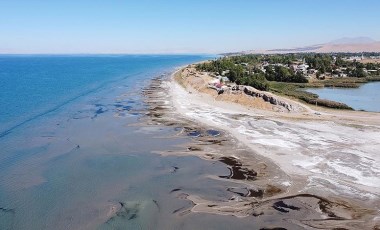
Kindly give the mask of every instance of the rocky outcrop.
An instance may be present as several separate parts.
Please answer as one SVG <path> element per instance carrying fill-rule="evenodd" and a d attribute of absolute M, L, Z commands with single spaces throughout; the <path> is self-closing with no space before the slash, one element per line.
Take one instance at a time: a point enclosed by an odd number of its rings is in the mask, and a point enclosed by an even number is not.
<path fill-rule="evenodd" d="M 258 90 L 252 87 L 248 86 L 240 85 L 235 86 L 231 87 L 229 91 L 233 93 L 236 92 L 243 92 L 247 95 L 254 97 L 262 98 L 265 101 L 275 106 L 278 106 L 284 108 L 288 111 L 294 112 L 298 112 L 303 111 L 302 107 L 295 103 L 294 104 L 287 101 L 268 92 Z"/>
<path fill-rule="evenodd" d="M 301 109 L 300 106 L 291 104 L 286 101 L 282 100 L 279 98 L 270 93 L 262 91 L 260 91 L 252 87 L 248 86 L 242 86 L 243 88 L 244 93 L 251 96 L 263 98 L 262 99 L 265 101 L 277 106 L 280 106 L 285 108 L 289 111 L 298 111 Z"/>

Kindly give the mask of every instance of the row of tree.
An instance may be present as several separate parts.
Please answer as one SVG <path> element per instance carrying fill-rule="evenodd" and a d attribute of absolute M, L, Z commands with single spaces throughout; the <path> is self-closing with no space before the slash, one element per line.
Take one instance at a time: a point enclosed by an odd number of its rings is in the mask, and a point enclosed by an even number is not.
<path fill-rule="evenodd" d="M 196 66 L 197 70 L 209 72 L 213 72 L 221 75 L 225 71 L 227 72 L 226 75 L 231 82 L 235 82 L 237 84 L 247 85 L 251 86 L 260 90 L 268 90 L 269 86 L 268 81 L 290 82 L 301 83 L 305 83 L 309 81 L 304 77 L 302 73 L 296 73 L 290 69 L 282 66 L 274 66 L 270 65 L 266 67 L 266 71 L 265 73 L 255 67 L 251 68 L 251 64 L 258 60 L 258 56 L 249 55 L 251 56 L 237 56 L 222 58 L 208 62 L 201 63 Z M 243 66 L 241 63 L 248 64 Z M 242 61 L 249 61 L 247 62 L 240 62 Z"/>
<path fill-rule="evenodd" d="M 268 81 L 286 82 L 301 83 L 307 83 L 308 81 L 305 77 L 301 72 L 294 72 L 292 69 L 281 66 L 272 66 L 270 65 L 265 67 L 266 71 L 265 72 L 265 76 Z"/>
<path fill-rule="evenodd" d="M 356 61 L 349 61 L 344 59 L 356 54 L 349 53 L 345 54 L 326 54 L 304 53 L 297 54 L 284 54 L 266 55 L 256 54 L 229 56 L 208 62 L 202 63 L 197 65 L 197 69 L 202 71 L 213 72 L 221 75 L 225 71 L 229 72 L 226 75 L 231 81 L 240 84 L 250 85 L 261 90 L 265 90 L 269 87 L 267 81 L 302 83 L 308 82 L 303 73 L 299 72 L 295 72 L 290 68 L 276 64 L 288 65 L 305 63 L 309 65 L 309 69 L 313 69 L 317 70 L 317 77 L 325 73 L 339 74 L 344 73 L 351 77 L 366 77 L 369 71 L 373 75 L 380 75 L 380 63 L 363 63 Z M 268 64 L 265 68 L 265 73 L 259 69 L 264 62 Z M 371 53 L 367 55 L 373 56 L 380 55 L 377 53 Z M 370 70 L 366 72 L 365 69 Z"/>

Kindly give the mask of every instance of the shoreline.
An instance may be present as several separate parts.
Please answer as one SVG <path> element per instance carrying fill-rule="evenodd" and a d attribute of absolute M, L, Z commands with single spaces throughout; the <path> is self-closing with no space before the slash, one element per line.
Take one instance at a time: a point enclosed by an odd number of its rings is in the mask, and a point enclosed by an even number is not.
<path fill-rule="evenodd" d="M 322 120 L 331 119 L 335 121 L 340 121 L 344 118 L 345 122 L 352 121 L 356 123 L 362 124 L 363 121 L 368 122 L 372 124 L 380 125 L 380 118 L 378 118 L 379 112 L 356 110 L 337 109 L 321 106 L 316 106 L 293 98 L 281 96 L 277 94 L 271 93 L 277 97 L 293 103 L 302 107 L 306 110 L 298 113 L 280 113 L 276 111 L 269 111 L 265 108 L 255 108 L 250 105 L 247 106 L 239 101 L 237 102 L 233 102 L 229 101 L 224 98 L 219 97 L 215 90 L 205 90 L 203 89 L 199 90 L 199 85 L 194 86 L 189 84 L 184 85 L 176 79 L 175 80 L 175 75 L 181 71 L 191 65 L 179 67 L 176 71 L 172 73 L 171 80 L 182 86 L 183 88 L 187 88 L 186 90 L 191 93 L 198 93 L 204 96 L 208 96 L 214 98 L 215 101 L 226 102 L 226 103 L 239 105 L 249 110 L 253 110 L 258 111 L 263 114 L 267 116 L 281 117 L 286 118 L 308 119 L 317 120 Z M 315 113 L 320 113 L 318 115 Z"/>
<path fill-rule="evenodd" d="M 380 204 L 378 186 L 380 182 L 378 178 L 380 169 L 374 165 L 378 160 L 375 149 L 380 146 L 376 138 L 380 129 L 380 120 L 377 113 L 371 112 L 337 110 L 304 106 L 308 109 L 300 113 L 290 113 L 276 112 L 249 107 L 236 103 L 219 99 L 217 95 L 207 92 L 201 92 L 187 84 L 179 83 L 174 77 L 184 69 L 180 68 L 172 74 L 170 81 L 168 85 L 175 109 L 180 114 L 197 123 L 222 129 L 250 149 L 254 153 L 266 158 L 267 162 L 272 162 L 276 165 L 290 177 L 291 181 L 280 181 L 287 187 L 288 193 L 295 194 L 306 192 L 310 194 L 316 194 L 335 199 L 342 200 L 374 210 L 379 210 Z M 379 213 L 373 215 L 372 223 L 379 219 Z M 356 164 L 363 166 L 363 170 L 355 169 Z M 349 154 L 343 162 L 337 159 Z M 360 137 L 361 141 L 353 141 L 356 137 Z M 368 130 L 369 134 L 363 136 Z M 326 150 L 332 152 L 326 154 Z M 356 203 L 351 199 L 357 199 Z M 359 148 L 356 144 L 360 144 Z"/>
<path fill-rule="evenodd" d="M 380 107 L 379 107 L 376 99 L 378 96 L 375 90 L 380 87 L 380 82 L 376 81 L 371 81 L 373 82 L 362 83 L 359 87 L 355 88 L 338 88 L 334 87 L 312 88 L 305 88 L 304 91 L 318 95 L 318 98 L 328 100 L 338 101 L 345 104 L 350 106 L 354 111 L 359 111 L 373 113 L 378 113 L 380 116 Z M 367 92 L 372 95 L 367 97 L 366 95 L 365 95 Z M 356 95 L 352 98 L 351 95 Z"/>

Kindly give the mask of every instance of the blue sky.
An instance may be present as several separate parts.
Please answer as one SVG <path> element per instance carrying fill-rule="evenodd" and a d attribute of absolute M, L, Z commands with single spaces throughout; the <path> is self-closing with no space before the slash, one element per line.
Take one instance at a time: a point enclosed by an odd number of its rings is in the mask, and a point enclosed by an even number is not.
<path fill-rule="evenodd" d="M 322 43 L 345 37 L 366 36 L 380 41 L 380 1 L 376 0 L 223 0 L 138 0 L 134 1 L 128 0 L 0 0 L 0 53 L 214 53 L 258 49 L 277 48 L 287 48 Z"/>

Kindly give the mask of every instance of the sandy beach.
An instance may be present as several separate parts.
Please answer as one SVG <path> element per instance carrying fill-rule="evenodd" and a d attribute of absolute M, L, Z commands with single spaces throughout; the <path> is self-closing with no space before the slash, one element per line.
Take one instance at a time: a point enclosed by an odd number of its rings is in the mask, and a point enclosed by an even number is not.
<path fill-rule="evenodd" d="M 380 149 L 380 118 L 378 113 L 336 110 L 308 106 L 285 98 L 280 98 L 303 109 L 296 111 L 288 112 L 246 95 L 219 95 L 213 90 L 207 88 L 207 76 L 198 76 L 180 75 L 185 71 L 181 68 L 168 79 L 159 83 L 160 97 L 164 96 L 166 104 L 172 104 L 174 109 L 170 113 L 179 120 L 178 114 L 201 127 L 208 127 L 224 132 L 227 143 L 207 150 L 215 155 L 230 157 L 254 172 L 265 172 L 265 176 L 256 181 L 240 180 L 239 183 L 258 188 L 267 186 L 264 190 L 264 196 L 244 196 L 228 202 L 215 202 L 203 197 L 189 195 L 188 199 L 196 204 L 191 211 L 234 215 L 240 217 L 268 212 L 268 201 L 274 207 L 276 206 L 270 201 L 285 202 L 285 211 L 289 212 L 299 206 L 307 207 L 308 215 L 301 217 L 297 213 L 294 217 L 300 226 L 319 227 L 317 226 L 343 227 L 347 229 L 355 229 L 359 226 L 374 229 L 379 226 L 380 216 L 380 171 L 378 149 Z M 190 153 L 204 158 L 215 159 L 206 155 L 206 151 L 190 151 Z M 322 207 L 324 202 L 328 203 L 328 212 Z M 274 192 L 267 185 L 275 187 Z M 249 204 L 255 203 L 254 208 Z"/>

